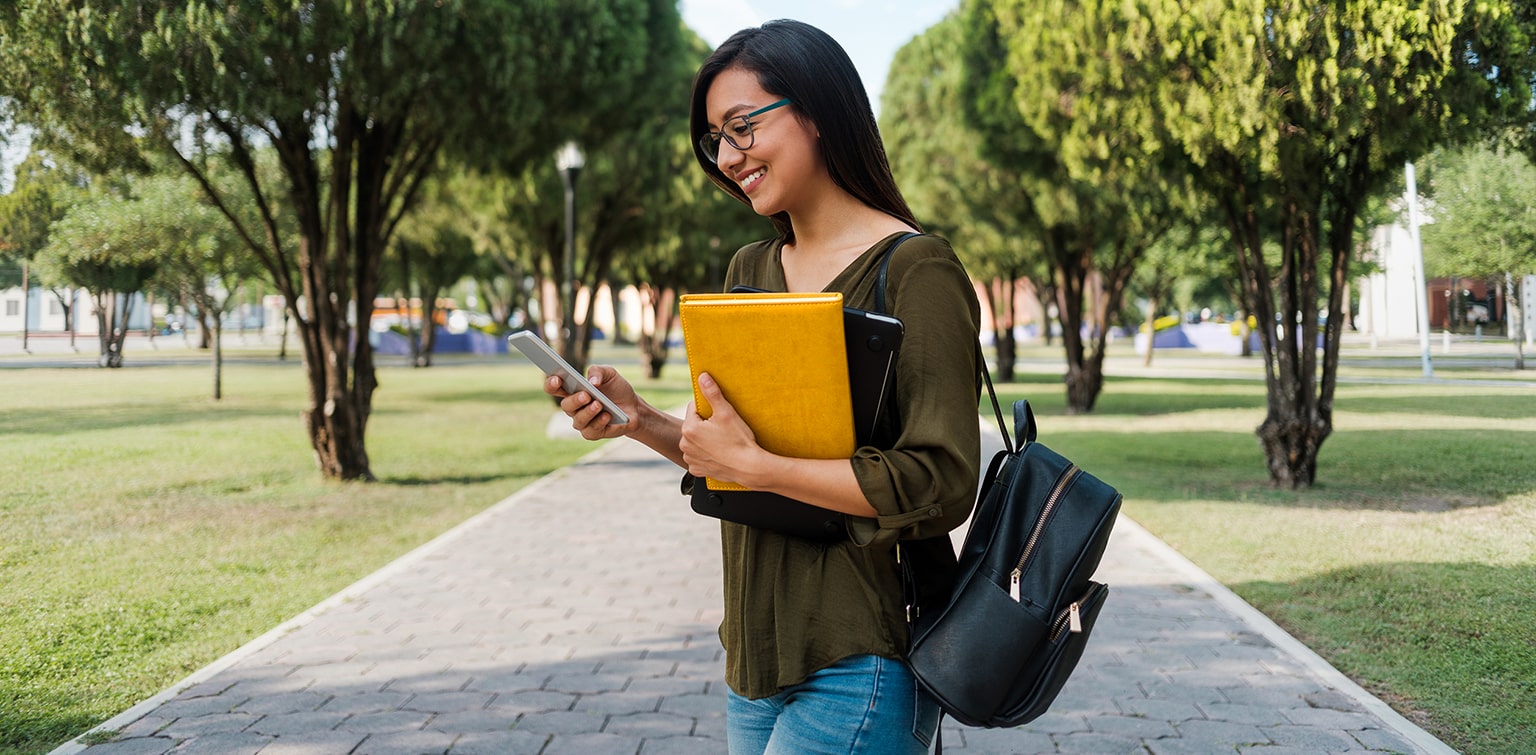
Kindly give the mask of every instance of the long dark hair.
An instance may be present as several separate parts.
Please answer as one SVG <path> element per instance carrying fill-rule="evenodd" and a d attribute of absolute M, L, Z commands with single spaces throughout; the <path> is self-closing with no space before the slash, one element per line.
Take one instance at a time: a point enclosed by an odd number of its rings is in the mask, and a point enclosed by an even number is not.
<path fill-rule="evenodd" d="M 800 21 L 778 20 L 737 32 L 717 48 L 699 68 L 691 94 L 690 135 L 696 159 L 715 184 L 744 203 L 751 204 L 738 184 L 731 180 L 700 150 L 698 139 L 709 130 L 705 102 L 709 87 L 720 72 L 737 66 L 756 75 L 759 85 L 772 96 L 791 98 L 793 110 L 812 123 L 820 134 L 820 154 L 834 182 L 864 203 L 920 229 L 892 175 L 869 99 L 854 65 L 842 47 L 826 33 Z M 782 238 L 793 242 L 794 235 L 787 212 L 778 212 L 770 218 Z"/>

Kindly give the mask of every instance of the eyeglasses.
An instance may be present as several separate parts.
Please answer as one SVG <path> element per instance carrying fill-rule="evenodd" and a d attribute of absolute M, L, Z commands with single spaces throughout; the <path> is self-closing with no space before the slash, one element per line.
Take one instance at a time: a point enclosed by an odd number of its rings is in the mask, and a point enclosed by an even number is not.
<path fill-rule="evenodd" d="M 700 137 L 698 144 L 703 153 L 713 162 L 718 162 L 719 147 L 722 139 L 738 150 L 745 151 L 753 146 L 755 139 L 752 118 L 786 105 L 791 104 L 791 99 L 785 98 L 752 112 L 725 120 L 719 131 L 707 132 Z"/>

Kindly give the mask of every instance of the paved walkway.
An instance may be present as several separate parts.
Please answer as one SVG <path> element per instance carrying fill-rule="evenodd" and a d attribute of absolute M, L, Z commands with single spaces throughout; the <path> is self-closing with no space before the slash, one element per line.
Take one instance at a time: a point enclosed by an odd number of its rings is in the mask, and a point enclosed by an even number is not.
<path fill-rule="evenodd" d="M 101 725 L 118 737 L 96 745 L 66 744 L 55 755 L 219 754 L 435 754 L 642 755 L 725 752 L 717 525 L 693 514 L 676 491 L 677 471 L 634 442 L 615 441 L 524 490 L 168 690 Z M 1098 575 L 1113 591 L 1079 667 L 1049 714 L 1017 730 L 973 730 L 945 721 L 945 749 L 963 753 L 1185 753 L 1452 752 L 1369 695 L 1144 530 L 1122 518 Z"/>

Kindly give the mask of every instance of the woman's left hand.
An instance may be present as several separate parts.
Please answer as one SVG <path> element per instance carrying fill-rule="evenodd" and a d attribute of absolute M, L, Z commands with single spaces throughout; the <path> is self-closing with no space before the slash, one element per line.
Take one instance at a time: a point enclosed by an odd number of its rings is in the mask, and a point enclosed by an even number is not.
<path fill-rule="evenodd" d="M 698 379 L 699 388 L 712 410 L 709 420 L 700 417 L 693 402 L 689 403 L 683 424 L 679 446 L 690 474 L 751 486 L 749 480 L 767 454 L 757 443 L 753 432 L 726 399 L 717 383 L 706 373 L 701 373 Z"/>

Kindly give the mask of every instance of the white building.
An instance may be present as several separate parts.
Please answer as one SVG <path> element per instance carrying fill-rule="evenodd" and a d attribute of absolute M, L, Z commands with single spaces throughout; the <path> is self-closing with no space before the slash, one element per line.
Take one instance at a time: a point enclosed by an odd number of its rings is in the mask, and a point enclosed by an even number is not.
<path fill-rule="evenodd" d="M 0 333 L 20 334 L 24 328 L 32 334 L 69 333 L 65 317 L 64 301 L 71 301 L 75 334 L 96 336 L 97 322 L 93 298 L 82 289 L 53 289 L 30 287 L 24 300 L 22 287 L 14 287 L 0 290 Z M 151 316 L 142 294 L 135 294 L 128 322 L 130 329 L 150 328 Z"/>

